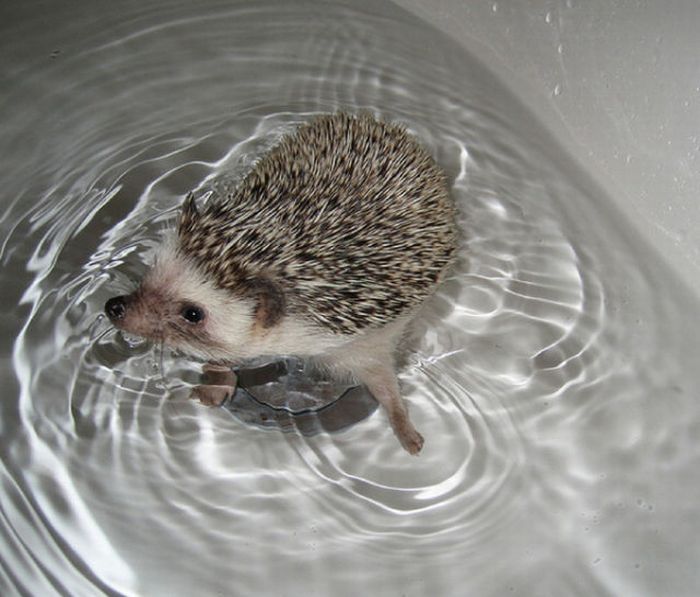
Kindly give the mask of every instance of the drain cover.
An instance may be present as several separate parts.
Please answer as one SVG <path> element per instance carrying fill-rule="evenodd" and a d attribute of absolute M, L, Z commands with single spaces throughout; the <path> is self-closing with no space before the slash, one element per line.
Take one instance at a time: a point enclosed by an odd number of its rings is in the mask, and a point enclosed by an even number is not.
<path fill-rule="evenodd" d="M 323 376 L 300 359 L 291 356 L 257 366 L 234 370 L 238 379 L 237 387 L 233 397 L 224 405 L 233 415 L 246 423 L 269 428 L 277 428 L 284 432 L 298 431 L 304 435 L 312 435 L 324 431 L 337 431 L 347 428 L 371 415 L 377 409 L 378 403 L 364 387 L 335 381 Z"/>

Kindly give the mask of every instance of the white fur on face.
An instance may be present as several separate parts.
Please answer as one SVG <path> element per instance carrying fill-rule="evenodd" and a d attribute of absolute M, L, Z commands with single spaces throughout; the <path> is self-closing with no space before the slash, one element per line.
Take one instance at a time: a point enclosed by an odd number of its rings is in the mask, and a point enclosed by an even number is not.
<path fill-rule="evenodd" d="M 183 321 L 176 322 L 178 329 L 192 332 L 189 339 L 181 333 L 173 335 L 167 335 L 168 320 L 161 323 L 166 330 L 164 342 L 185 352 L 201 358 L 220 361 L 233 361 L 261 356 L 289 354 L 304 356 L 316 355 L 346 342 L 347 338 L 326 332 L 298 317 L 286 315 L 276 326 L 264 329 L 257 324 L 255 314 L 255 300 L 236 296 L 212 283 L 194 263 L 178 251 L 171 241 L 164 244 L 141 286 L 142 302 L 148 304 L 160 299 L 172 304 L 156 306 L 166 319 L 180 319 L 181 304 L 192 304 L 204 309 L 205 319 L 199 324 L 193 325 Z"/>
<path fill-rule="evenodd" d="M 142 282 L 140 292 L 144 303 L 151 304 L 159 299 L 167 304 L 153 305 L 152 310 L 158 310 L 165 320 L 162 324 L 165 331 L 164 342 L 187 353 L 203 358 L 217 360 L 238 358 L 237 351 L 231 349 L 238 344 L 244 344 L 254 322 L 253 310 L 255 305 L 250 301 L 235 298 L 209 281 L 193 262 L 181 255 L 169 241 L 161 249 L 157 255 L 154 264 Z M 182 320 L 181 311 L 183 305 L 194 305 L 204 310 L 205 319 L 196 325 Z M 167 334 L 169 325 L 177 326 L 179 334 Z"/>

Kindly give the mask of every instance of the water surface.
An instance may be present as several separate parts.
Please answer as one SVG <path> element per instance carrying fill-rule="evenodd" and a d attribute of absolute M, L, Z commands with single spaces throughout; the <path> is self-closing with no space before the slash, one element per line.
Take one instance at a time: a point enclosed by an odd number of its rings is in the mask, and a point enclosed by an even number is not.
<path fill-rule="evenodd" d="M 0 578 L 3 594 L 248 595 L 694 595 L 698 592 L 700 448 L 698 307 L 700 303 L 629 228 L 595 184 L 575 167 L 511 94 L 457 44 L 386 2 L 175 2 L 24 3 L 6 8 L 0 45 L 3 67 L 0 149 L 3 156 L 0 231 L 2 338 Z M 401 450 L 380 410 L 347 431 L 308 437 L 249 427 L 223 409 L 206 409 L 186 399 L 197 369 L 184 358 L 127 343 L 110 329 L 100 312 L 106 298 L 133 286 L 187 190 L 231 184 L 280 136 L 318 112 L 364 109 L 408 125 L 447 171 L 460 212 L 464 246 L 455 272 L 417 320 L 402 383 L 412 416 L 427 441 L 422 455 L 412 459 Z"/>

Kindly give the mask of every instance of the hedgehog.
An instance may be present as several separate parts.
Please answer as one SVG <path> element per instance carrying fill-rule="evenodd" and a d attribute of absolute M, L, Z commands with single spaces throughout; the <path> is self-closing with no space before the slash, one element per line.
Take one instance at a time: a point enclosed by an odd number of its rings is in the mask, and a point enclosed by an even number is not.
<path fill-rule="evenodd" d="M 434 293 L 455 259 L 457 245 L 456 208 L 449 194 L 446 176 L 426 150 L 402 125 L 379 120 L 370 114 L 337 113 L 315 117 L 284 137 L 255 163 L 233 190 L 212 195 L 199 207 L 192 192 L 186 196 L 175 229 L 167 233 L 150 268 L 134 292 L 109 299 L 104 308 L 114 327 L 171 347 L 205 361 L 204 371 L 219 377 L 217 383 L 195 387 L 192 396 L 209 405 L 219 405 L 235 391 L 234 375 L 225 373 L 234 365 L 255 357 L 293 355 L 321 365 L 331 376 L 346 377 L 365 386 L 386 412 L 391 427 L 404 449 L 417 455 L 425 441 L 411 421 L 399 389 L 395 361 L 398 342 L 418 308 Z"/>

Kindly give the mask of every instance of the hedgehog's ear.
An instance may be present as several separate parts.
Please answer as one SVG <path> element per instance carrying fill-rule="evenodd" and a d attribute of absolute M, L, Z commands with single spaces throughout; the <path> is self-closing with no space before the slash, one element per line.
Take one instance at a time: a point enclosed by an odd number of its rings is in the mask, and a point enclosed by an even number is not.
<path fill-rule="evenodd" d="M 248 293 L 256 300 L 255 315 L 256 324 L 265 329 L 272 327 L 281 321 L 286 311 L 286 301 L 284 293 L 280 286 L 274 281 L 265 277 L 256 277 L 248 282 Z"/>
<path fill-rule="evenodd" d="M 178 225 L 178 233 L 181 235 L 194 228 L 200 216 L 199 212 L 198 212 L 193 192 L 189 192 L 186 197 L 181 210 Z"/>

